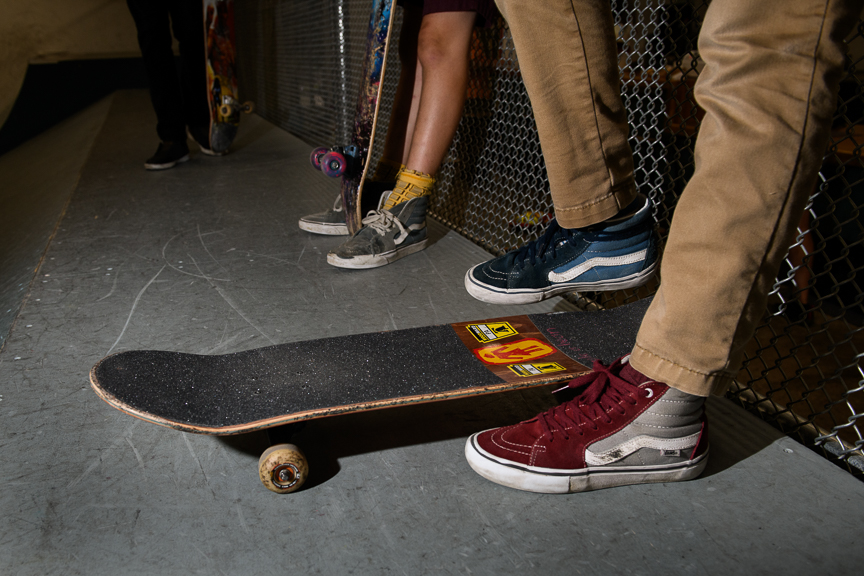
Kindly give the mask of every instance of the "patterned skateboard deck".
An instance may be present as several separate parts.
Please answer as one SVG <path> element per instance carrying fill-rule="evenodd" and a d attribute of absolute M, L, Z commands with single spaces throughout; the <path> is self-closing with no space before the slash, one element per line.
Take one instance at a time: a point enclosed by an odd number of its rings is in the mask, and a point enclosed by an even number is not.
<path fill-rule="evenodd" d="M 362 171 L 342 176 L 341 193 L 349 233 L 353 234 L 360 229 L 362 217 L 360 205 L 364 182 L 368 172 L 377 128 L 384 77 L 389 49 L 391 32 L 395 18 L 395 13 L 393 0 L 372 0 L 372 10 L 367 37 L 367 47 L 363 65 L 362 83 L 360 87 L 355 111 L 353 132 L 351 142 L 359 151 L 363 159 Z"/>
<path fill-rule="evenodd" d="M 237 132 L 240 120 L 240 111 L 251 112 L 254 106 L 250 103 L 239 103 L 235 61 L 236 55 L 235 48 L 236 44 L 234 22 L 234 0 L 203 0 L 207 88 L 210 116 L 210 147 L 214 152 L 223 153 L 227 151 L 233 142 Z"/>
<path fill-rule="evenodd" d="M 588 371 L 595 358 L 608 362 L 631 351 L 648 300 L 606 311 L 556 313 L 507 317 L 395 331 L 355 335 L 284 344 L 223 355 L 210 356 L 149 350 L 123 352 L 104 358 L 90 370 L 92 388 L 108 404 L 128 414 L 156 424 L 194 433 L 230 435 L 332 415 L 490 393 L 566 381 Z"/>

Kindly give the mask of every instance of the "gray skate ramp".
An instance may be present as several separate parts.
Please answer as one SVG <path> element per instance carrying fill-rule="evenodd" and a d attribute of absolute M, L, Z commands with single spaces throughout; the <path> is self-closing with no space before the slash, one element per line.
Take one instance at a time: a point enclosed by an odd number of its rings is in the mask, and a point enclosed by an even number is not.
<path fill-rule="evenodd" d="M 111 103 L 110 97 L 0 157 L 0 235 L 0 330 L 0 347 L 2 347 L 14 319 L 34 277 L 35 271 L 81 174 L 95 138 L 102 126 Z"/>

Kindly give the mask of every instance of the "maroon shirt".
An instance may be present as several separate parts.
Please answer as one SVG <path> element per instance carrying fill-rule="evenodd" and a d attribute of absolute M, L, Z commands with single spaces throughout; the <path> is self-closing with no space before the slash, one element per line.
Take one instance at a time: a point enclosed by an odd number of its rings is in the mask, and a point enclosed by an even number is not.
<path fill-rule="evenodd" d="M 422 6 L 424 15 L 432 13 L 445 12 L 456 12 L 469 11 L 476 12 L 478 15 L 476 26 L 481 27 L 487 27 L 492 25 L 499 15 L 494 0 L 401 0 L 398 4 L 403 4 L 408 3 L 417 6 Z"/>

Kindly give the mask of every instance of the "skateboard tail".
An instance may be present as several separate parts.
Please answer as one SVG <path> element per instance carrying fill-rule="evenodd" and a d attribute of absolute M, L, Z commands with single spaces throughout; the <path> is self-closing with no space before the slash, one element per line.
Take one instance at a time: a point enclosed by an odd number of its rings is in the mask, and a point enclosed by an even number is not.
<path fill-rule="evenodd" d="M 235 139 L 238 129 L 236 125 L 229 123 L 212 123 L 211 128 L 210 142 L 212 151 L 220 153 L 227 151 Z"/>

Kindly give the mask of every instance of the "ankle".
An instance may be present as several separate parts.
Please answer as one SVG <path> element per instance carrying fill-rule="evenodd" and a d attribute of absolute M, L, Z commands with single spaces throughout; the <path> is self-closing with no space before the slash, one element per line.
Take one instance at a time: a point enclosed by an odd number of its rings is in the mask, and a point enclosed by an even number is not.
<path fill-rule="evenodd" d="M 621 360 L 622 366 L 619 376 L 626 381 L 637 386 L 641 386 L 647 383 L 658 382 L 666 388 L 662 395 L 663 404 L 667 406 L 666 410 L 678 417 L 687 420 L 698 420 L 701 416 L 702 408 L 705 401 L 704 397 L 684 392 L 668 384 L 660 382 L 640 372 L 631 365 L 628 356 Z"/>
<path fill-rule="evenodd" d="M 389 210 L 397 205 L 407 201 L 413 198 L 428 196 L 431 192 L 436 180 L 433 175 L 404 168 L 396 175 L 396 185 L 386 200 L 383 209 Z"/>

